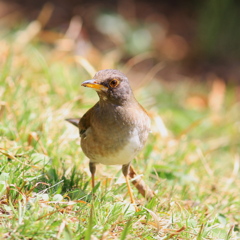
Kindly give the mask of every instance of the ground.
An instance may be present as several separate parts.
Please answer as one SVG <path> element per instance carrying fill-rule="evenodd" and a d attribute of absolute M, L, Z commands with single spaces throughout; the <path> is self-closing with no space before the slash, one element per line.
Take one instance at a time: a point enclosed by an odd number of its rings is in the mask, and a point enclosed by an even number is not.
<path fill-rule="evenodd" d="M 134 195 L 139 206 L 138 213 L 129 203 L 126 186 L 119 167 L 99 166 L 96 178 L 95 199 L 92 199 L 88 160 L 81 151 L 77 129 L 63 120 L 69 117 L 81 117 L 97 100 L 97 95 L 92 91 L 81 87 L 81 82 L 90 78 L 95 71 L 91 63 L 84 58 L 75 58 L 73 54 L 59 49 L 57 45 L 46 44 L 38 39 L 33 40 L 17 41 L 20 34 L 29 36 L 28 28 L 24 26 L 14 32 L 4 32 L 0 44 L 0 66 L 1 70 L 0 87 L 0 198 L 0 236 L 4 239 L 218 239 L 240 239 L 240 205 L 239 190 L 240 140 L 239 89 L 233 86 L 227 85 L 220 79 L 214 76 L 204 83 L 181 77 L 181 81 L 167 82 L 161 79 L 146 79 L 143 72 L 141 86 L 135 84 L 133 74 L 130 80 L 133 86 L 136 97 L 149 113 L 152 121 L 152 132 L 145 148 L 133 162 L 133 166 L 146 183 L 157 194 L 152 200 L 146 200 L 134 188 Z M 123 71 L 130 67 L 118 62 L 114 62 L 114 67 Z"/>

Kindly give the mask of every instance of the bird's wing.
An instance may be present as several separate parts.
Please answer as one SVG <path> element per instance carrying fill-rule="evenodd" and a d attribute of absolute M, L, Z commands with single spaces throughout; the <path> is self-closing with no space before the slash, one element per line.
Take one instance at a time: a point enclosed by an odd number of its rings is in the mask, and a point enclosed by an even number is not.
<path fill-rule="evenodd" d="M 75 126 L 79 129 L 80 136 L 82 136 L 90 126 L 90 124 L 88 124 L 88 119 L 90 115 L 91 114 L 87 114 L 88 112 L 81 118 L 74 118 L 64 119 L 69 122 Z M 81 120 L 81 125 L 80 123 Z"/>
<path fill-rule="evenodd" d="M 91 128 L 91 123 L 90 119 L 93 112 L 98 106 L 98 103 L 95 104 L 95 105 L 86 112 L 80 120 L 79 124 L 78 127 L 79 125 L 80 136 L 82 137 L 83 135 L 90 126 Z"/>
<path fill-rule="evenodd" d="M 85 113 L 82 118 L 74 118 L 64 119 L 69 122 L 75 126 L 79 128 L 80 136 L 82 136 L 90 126 L 91 125 L 90 122 L 90 118 L 92 114 L 92 113 L 97 106 L 98 108 L 98 103 L 96 104 Z"/>

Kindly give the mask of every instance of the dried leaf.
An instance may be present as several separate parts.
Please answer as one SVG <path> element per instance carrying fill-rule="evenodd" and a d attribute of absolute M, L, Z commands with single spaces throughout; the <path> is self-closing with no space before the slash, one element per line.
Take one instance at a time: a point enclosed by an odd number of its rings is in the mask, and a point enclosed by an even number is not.
<path fill-rule="evenodd" d="M 147 199 L 151 199 L 155 194 L 153 190 L 149 188 L 145 182 L 144 181 L 144 180 L 139 177 L 137 177 L 137 174 L 131 165 L 129 171 L 129 176 L 131 180 L 132 178 L 132 182 L 142 196 L 143 196 Z"/>
<path fill-rule="evenodd" d="M 217 112 L 221 110 L 224 100 L 225 95 L 226 85 L 223 79 L 215 77 L 213 81 L 212 88 L 212 89 L 209 95 L 209 107 L 210 107 L 212 111 Z"/>

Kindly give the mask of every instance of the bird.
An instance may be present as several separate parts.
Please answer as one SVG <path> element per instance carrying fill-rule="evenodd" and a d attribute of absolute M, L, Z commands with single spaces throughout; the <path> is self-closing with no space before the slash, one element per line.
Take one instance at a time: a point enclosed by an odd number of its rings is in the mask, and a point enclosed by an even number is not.
<path fill-rule="evenodd" d="M 141 106 L 134 96 L 133 92 L 128 79 L 123 73 L 118 70 L 112 69 L 105 69 L 99 71 L 94 75 L 93 79 L 84 81 L 81 86 L 93 89 L 96 91 L 99 97 L 99 101 L 80 118 L 68 118 L 66 120 L 79 128 L 80 138 L 81 138 L 80 143 L 82 150 L 89 159 L 89 167 L 91 175 L 91 184 L 93 189 L 95 185 L 95 176 L 97 164 L 112 165 L 122 165 L 122 172 L 126 180 L 127 187 L 131 203 L 135 205 L 135 201 L 128 176 L 130 166 L 132 161 L 145 145 L 150 131 L 151 131 L 151 121 L 149 116 L 145 109 Z"/>

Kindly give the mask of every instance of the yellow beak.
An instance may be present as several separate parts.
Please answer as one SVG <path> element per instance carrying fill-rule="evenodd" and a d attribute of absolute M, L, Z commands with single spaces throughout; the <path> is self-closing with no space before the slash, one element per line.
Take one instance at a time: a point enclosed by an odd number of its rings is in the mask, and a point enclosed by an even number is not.
<path fill-rule="evenodd" d="M 105 86 L 98 83 L 97 82 L 95 79 L 90 79 L 92 80 L 87 80 L 82 83 L 81 86 L 82 86 L 95 89 L 97 90 L 101 90 L 105 91 L 104 90 L 106 91 L 108 88 Z"/>

